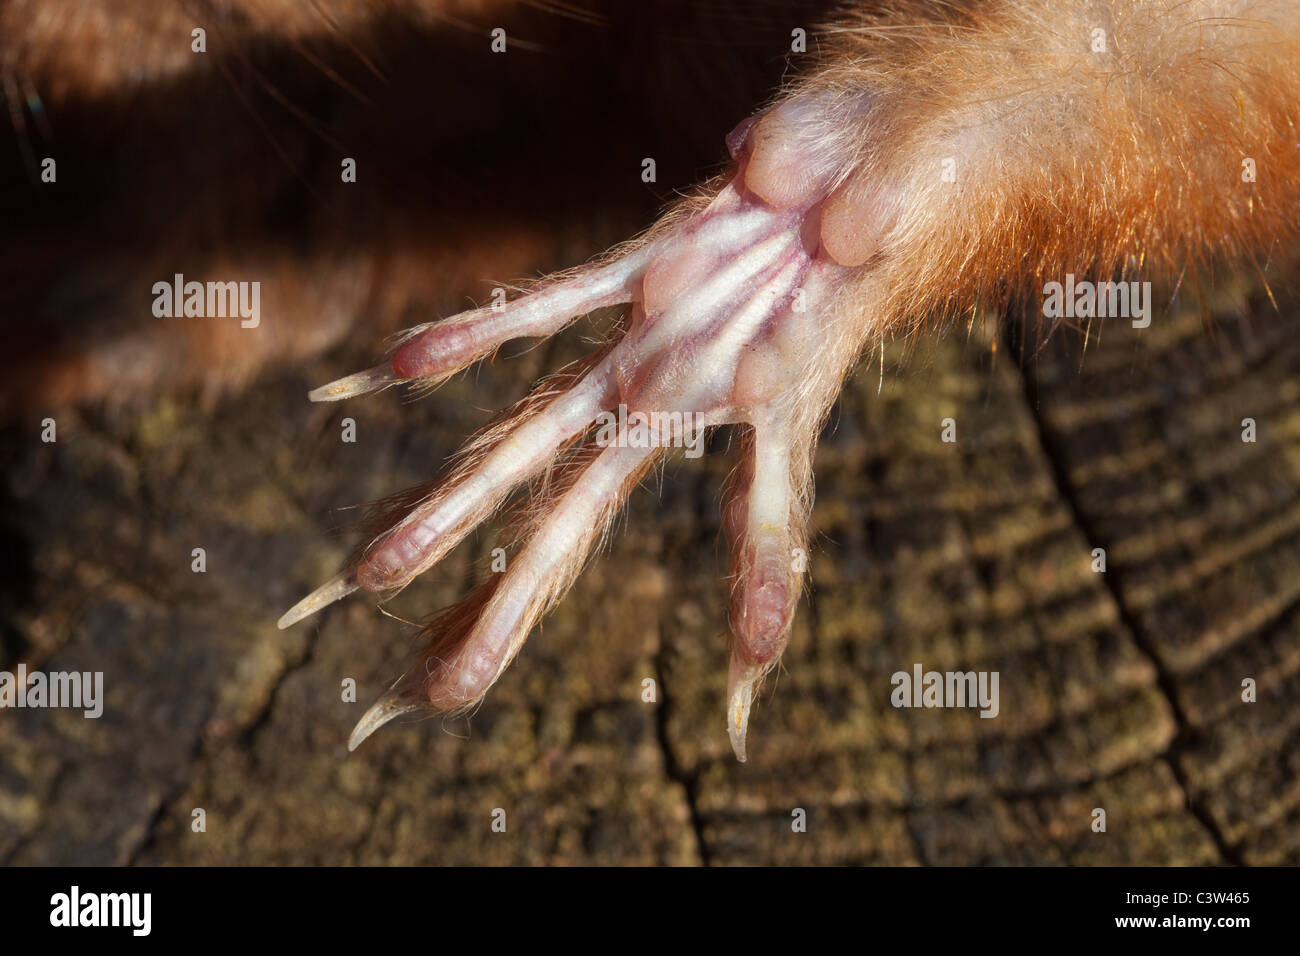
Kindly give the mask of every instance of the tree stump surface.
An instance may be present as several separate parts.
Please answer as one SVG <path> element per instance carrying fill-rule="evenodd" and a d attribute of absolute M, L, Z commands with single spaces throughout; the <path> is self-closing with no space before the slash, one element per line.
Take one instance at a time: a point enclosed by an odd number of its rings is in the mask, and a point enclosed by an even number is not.
<path fill-rule="evenodd" d="M 748 764 L 732 758 L 724 725 L 726 564 L 718 508 L 728 457 L 674 458 L 635 495 L 617 534 L 470 719 L 390 724 L 349 756 L 350 727 L 412 657 L 412 630 L 358 595 L 283 633 L 276 616 L 340 567 L 351 547 L 346 509 L 433 476 L 461 440 L 544 371 L 583 351 L 590 319 L 555 344 L 507 355 L 414 402 L 395 391 L 338 405 L 310 406 L 305 389 L 369 363 L 374 344 L 352 346 L 212 404 L 170 394 L 137 409 L 60 416 L 57 444 L 41 444 L 36 420 L 8 430 L 18 457 L 6 474 L 4 669 L 104 671 L 106 704 L 98 721 L 67 710 L 0 711 L 0 860 L 10 864 L 759 864 L 1179 864 L 1300 862 L 1300 574 L 1300 349 L 1295 308 L 1242 294 L 1214 314 L 1160 309 L 1146 331 L 1112 319 L 1089 338 L 1063 332 L 1024 358 L 977 324 L 905 354 L 866 357 L 844 393 L 818 450 L 810 599 L 801 603 L 789 650 L 752 716 Z M 893 708 L 891 674 L 923 669 L 998 671 L 1001 711 Z M 485 570 L 500 524 L 480 532 L 387 607 L 410 620 L 456 601 Z M 357 442 L 340 441 L 342 418 L 355 418 Z M 956 442 L 940 441 L 942 419 L 955 419 Z M 1243 418 L 1256 420 L 1258 441 L 1242 442 Z M 1257 682 L 1258 702 L 1242 702 L 1244 678 Z M 191 571 L 192 549 L 202 547 L 207 572 Z M 1093 572 L 1093 548 L 1104 548 L 1107 571 Z M 1094 808 L 1106 810 L 1106 832 L 1093 832 Z M 357 702 L 343 701 L 344 679 L 356 680 Z"/>

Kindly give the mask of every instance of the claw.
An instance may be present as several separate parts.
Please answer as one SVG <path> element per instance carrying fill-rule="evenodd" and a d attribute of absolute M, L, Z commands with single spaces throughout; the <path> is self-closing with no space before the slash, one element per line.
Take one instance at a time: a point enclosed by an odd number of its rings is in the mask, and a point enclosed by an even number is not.
<path fill-rule="evenodd" d="M 729 666 L 727 720 L 728 734 L 733 751 L 738 761 L 743 763 L 747 761 L 746 738 L 751 707 L 766 668 L 759 665 L 747 665 L 733 655 Z"/>
<path fill-rule="evenodd" d="M 387 366 L 381 365 L 367 370 L 349 375 L 308 392 L 308 399 L 313 403 L 337 401 L 381 390 L 402 381 Z"/>
<path fill-rule="evenodd" d="M 354 752 L 361 743 L 378 729 L 393 720 L 406 714 L 427 709 L 427 702 L 421 700 L 417 691 L 399 681 L 396 685 L 379 698 L 366 712 L 355 726 L 349 738 L 348 745 L 349 752 Z"/>
<path fill-rule="evenodd" d="M 359 585 L 349 572 L 343 572 L 328 581 L 299 601 L 277 621 L 277 627 L 283 630 L 357 590 Z"/>

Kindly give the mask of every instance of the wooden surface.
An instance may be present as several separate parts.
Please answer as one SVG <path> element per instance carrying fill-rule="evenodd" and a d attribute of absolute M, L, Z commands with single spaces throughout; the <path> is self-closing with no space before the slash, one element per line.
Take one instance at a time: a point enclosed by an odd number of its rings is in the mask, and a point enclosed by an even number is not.
<path fill-rule="evenodd" d="M 725 560 L 717 512 L 726 456 L 674 462 L 634 498 L 620 537 L 548 620 L 471 720 L 390 725 L 350 756 L 344 745 L 353 722 L 409 659 L 410 629 L 356 597 L 283 634 L 275 617 L 339 566 L 350 548 L 343 509 L 432 475 L 461 439 L 543 370 L 580 351 L 587 324 L 553 345 L 504 358 L 412 403 L 395 391 L 333 407 L 307 404 L 305 389 L 367 363 L 373 346 L 356 345 L 207 408 L 176 394 L 128 411 L 88 411 L 60 418 L 57 445 L 40 444 L 35 421 L 10 427 L 4 442 L 17 455 L 5 474 L 4 666 L 104 671 L 107 703 L 97 722 L 68 711 L 0 711 L 0 861 L 8 863 L 884 863 L 901 864 L 1300 863 L 1300 621 L 1300 349 L 1294 308 L 1225 294 L 1209 333 L 1199 312 L 1158 311 L 1146 332 L 1111 323 L 1099 343 L 1065 332 L 1024 361 L 978 326 L 886 362 L 859 369 L 819 449 L 811 601 L 802 603 L 792 643 L 751 724 L 750 763 L 734 762 L 723 725 Z M 919 662 L 929 669 L 999 671 L 1002 713 L 988 721 L 967 710 L 894 710 L 889 675 Z M 487 530 L 390 605 L 394 615 L 415 618 L 464 594 L 495 539 Z M 339 441 L 342 417 L 356 418 L 358 442 Z M 1242 443 L 1240 421 L 1257 419 L 1259 442 Z M 1240 701 L 1242 678 L 1258 681 L 1258 703 Z M 957 443 L 939 441 L 942 418 L 957 420 Z M 190 571 L 192 548 L 207 549 L 207 573 Z M 1091 572 L 1092 548 L 1107 549 L 1108 572 Z M 357 680 L 358 703 L 341 701 L 341 681 Z M 206 833 L 191 832 L 193 808 L 206 810 Z M 1095 807 L 1107 811 L 1106 833 L 1090 830 Z M 658 701 L 641 701 L 643 679 L 656 680 Z M 807 811 L 807 832 L 791 832 L 794 809 Z M 506 833 L 491 831 L 493 809 L 506 810 Z"/>

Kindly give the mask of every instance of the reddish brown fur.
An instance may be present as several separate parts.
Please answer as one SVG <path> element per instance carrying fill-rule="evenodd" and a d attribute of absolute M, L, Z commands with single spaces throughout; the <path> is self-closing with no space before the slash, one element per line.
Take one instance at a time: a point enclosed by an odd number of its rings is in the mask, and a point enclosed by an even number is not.
<path fill-rule="evenodd" d="M 1141 4 L 1124 0 L 1077 5 L 1014 0 L 974 4 L 890 4 L 884 14 L 851 14 L 835 25 L 824 71 L 806 82 L 811 89 L 880 92 L 846 178 L 850 192 L 866 192 L 883 182 L 918 183 L 944 155 L 954 154 L 950 136 L 963 122 L 975 122 L 974 137 L 991 136 L 990 148 L 962 170 L 945 203 L 910 211 L 886 242 L 872 284 L 889 290 L 876 308 L 893 323 L 918 329 L 980 302 L 998 307 L 1070 272 L 1105 279 L 1121 275 L 1169 279 L 1217 264 L 1255 269 L 1279 253 L 1290 256 L 1297 234 L 1300 176 L 1297 124 L 1300 108 L 1300 14 L 1281 3 L 1258 3 L 1280 22 L 1270 25 L 1243 16 L 1225 24 L 1205 24 L 1201 16 L 1231 4 L 1204 2 Z M 1093 54 L 1087 49 L 1088 28 L 1100 24 L 1117 53 Z M 1243 183 L 1240 176 L 1243 157 L 1256 159 L 1259 182 Z"/>

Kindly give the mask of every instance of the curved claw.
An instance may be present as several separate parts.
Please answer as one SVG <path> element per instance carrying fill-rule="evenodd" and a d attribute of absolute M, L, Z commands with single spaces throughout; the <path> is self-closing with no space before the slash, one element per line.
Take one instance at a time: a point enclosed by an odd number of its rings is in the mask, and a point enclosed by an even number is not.
<path fill-rule="evenodd" d="M 357 590 L 359 586 L 351 573 L 346 571 L 334 577 L 299 601 L 277 620 L 277 627 L 283 630 Z"/>
<path fill-rule="evenodd" d="M 738 761 L 744 763 L 747 759 L 746 738 L 751 707 L 761 680 L 767 668 L 762 665 L 746 665 L 733 656 L 730 666 L 728 685 L 728 734 L 733 751 Z"/>
<path fill-rule="evenodd" d="M 380 727 L 405 714 L 428 709 L 427 701 L 423 701 L 417 692 L 408 687 L 402 686 L 403 682 L 399 681 L 370 707 L 355 726 L 349 738 L 348 745 L 349 752 L 355 751 L 360 744 Z"/>
<path fill-rule="evenodd" d="M 402 381 L 386 363 L 363 371 L 354 373 L 312 390 L 307 395 L 312 403 L 338 401 L 384 389 Z"/>

